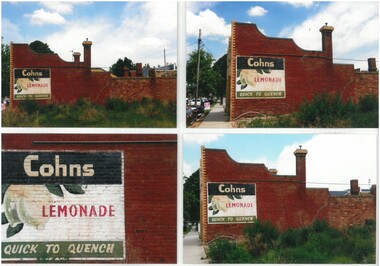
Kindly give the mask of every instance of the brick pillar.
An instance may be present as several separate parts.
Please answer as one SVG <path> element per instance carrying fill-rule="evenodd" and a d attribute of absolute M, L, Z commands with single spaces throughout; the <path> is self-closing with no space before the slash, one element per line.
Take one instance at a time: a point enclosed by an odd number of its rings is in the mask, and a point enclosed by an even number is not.
<path fill-rule="evenodd" d="M 368 71 L 371 72 L 375 72 L 377 71 L 376 62 L 376 58 L 368 58 Z"/>
<path fill-rule="evenodd" d="M 308 153 L 306 149 L 302 149 L 301 145 L 300 148 L 295 151 L 294 154 L 296 157 L 296 175 L 298 179 L 299 177 L 302 181 L 306 181 L 306 157 L 307 153 Z"/>
<path fill-rule="evenodd" d="M 143 75 L 142 67 L 142 63 L 136 63 L 137 72 L 137 76 L 140 77 L 144 76 Z"/>
<path fill-rule="evenodd" d="M 376 196 L 376 185 L 372 185 L 370 189 L 370 194 L 374 196 Z"/>
<path fill-rule="evenodd" d="M 123 71 L 124 75 L 122 76 L 127 77 L 131 76 L 129 74 L 129 68 L 128 67 L 124 67 Z"/>
<path fill-rule="evenodd" d="M 358 180 L 350 180 L 350 191 L 351 195 L 359 195 L 359 193 L 360 189 L 358 184 Z"/>
<path fill-rule="evenodd" d="M 79 63 L 80 61 L 80 55 L 82 55 L 78 52 L 74 52 L 73 55 L 74 59 L 74 63 Z"/>
<path fill-rule="evenodd" d="M 326 53 L 326 56 L 332 59 L 333 55 L 333 54 L 332 33 L 334 29 L 332 26 L 328 26 L 327 23 L 320 29 L 320 31 L 322 34 L 322 51 Z"/>
<path fill-rule="evenodd" d="M 206 169 L 206 161 L 205 152 L 205 148 L 202 144 L 201 150 L 200 171 L 200 238 L 203 245 L 207 244 L 207 227 L 208 223 L 207 218 L 207 204 L 208 206 L 207 197 L 207 185 L 206 174 L 207 176 Z"/>
<path fill-rule="evenodd" d="M 91 67 L 91 49 L 92 43 L 90 40 L 89 42 L 87 38 L 86 37 L 86 42 L 85 40 L 82 44 L 84 48 L 84 62 L 85 66 L 90 67 Z"/>

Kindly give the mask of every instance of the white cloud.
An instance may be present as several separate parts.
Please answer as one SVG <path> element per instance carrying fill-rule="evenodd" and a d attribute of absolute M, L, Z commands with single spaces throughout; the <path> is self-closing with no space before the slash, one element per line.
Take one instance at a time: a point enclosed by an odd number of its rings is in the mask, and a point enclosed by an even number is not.
<path fill-rule="evenodd" d="M 308 8 L 312 6 L 313 5 L 313 1 L 289 1 L 285 2 L 293 6 L 298 8 L 299 7 L 304 7 Z"/>
<path fill-rule="evenodd" d="M 31 24 L 37 25 L 50 24 L 55 24 L 59 25 L 60 24 L 64 24 L 67 22 L 63 16 L 56 12 L 50 12 L 43 9 L 40 9 L 35 11 L 34 10 L 33 14 L 29 14 L 23 15 L 28 18 L 29 18 Z"/>
<path fill-rule="evenodd" d="M 199 170 L 199 165 L 200 164 L 196 165 L 189 164 L 185 162 L 183 162 L 183 175 L 188 177 L 192 175 L 198 168 Z"/>
<path fill-rule="evenodd" d="M 127 57 L 135 63 L 140 62 L 144 64 L 149 63 L 151 66 L 164 65 L 164 48 L 166 51 L 166 63 L 176 63 L 177 53 L 177 9 L 176 2 L 168 2 L 152 1 L 150 2 L 137 2 L 127 3 L 122 11 L 123 21 L 117 21 L 112 18 L 102 17 L 97 14 L 93 16 L 89 15 L 85 17 L 68 22 L 62 30 L 48 37 L 47 42 L 51 48 L 56 52 L 65 60 L 72 60 L 70 50 L 82 52 L 82 42 L 87 38 L 93 42 L 92 49 L 92 66 L 107 68 L 117 61 L 117 59 Z"/>
<path fill-rule="evenodd" d="M 40 2 L 40 4 L 50 11 L 56 12 L 62 14 L 71 14 L 73 10 L 73 3 L 75 2 L 65 2 L 47 1 L 44 1 Z"/>
<path fill-rule="evenodd" d="M 377 145 L 376 135 L 372 134 L 365 135 L 343 134 L 330 135 L 326 134 L 319 134 L 307 142 L 302 144 L 304 149 L 309 150 L 306 157 L 307 181 L 307 187 L 327 187 L 331 190 L 343 190 L 349 188 L 350 179 L 358 179 L 362 188 L 368 188 L 368 180 L 371 179 L 371 183 L 375 185 L 377 178 L 377 153 L 376 149 Z M 285 147 L 279 156 L 276 166 L 279 175 L 295 175 L 295 157 L 293 153 L 300 143 L 293 144 Z M 335 183 L 339 184 L 341 183 L 347 185 L 335 185 Z M 318 183 L 327 183 L 325 184 L 316 184 Z"/>
<path fill-rule="evenodd" d="M 333 32 L 333 40 L 334 58 L 356 59 L 365 60 L 370 57 L 378 57 L 378 45 L 379 37 L 378 16 L 379 6 L 378 2 L 333 2 L 324 6 L 320 12 L 304 21 L 301 25 L 293 26 L 286 28 L 280 33 L 280 37 L 289 37 L 294 39 L 301 48 L 311 50 L 322 50 L 322 45 L 321 34 L 319 30 L 326 22 L 335 28 Z M 355 62 L 356 67 L 367 68 L 367 62 L 360 63 Z M 354 63 L 353 61 L 345 63 Z"/>
<path fill-rule="evenodd" d="M 224 134 L 185 134 L 184 137 L 184 143 L 187 144 L 191 144 L 204 145 L 218 140 L 224 136 Z"/>
<path fill-rule="evenodd" d="M 263 8 L 264 7 L 258 6 L 253 6 L 255 7 L 251 7 L 247 12 L 249 16 L 257 17 L 258 16 L 264 16 L 268 11 Z"/>
<path fill-rule="evenodd" d="M 216 38 L 225 39 L 230 36 L 230 31 L 231 25 L 225 22 L 224 18 L 220 17 L 214 12 L 209 9 L 205 9 L 207 10 L 202 11 L 197 14 L 187 10 L 187 23 L 186 28 L 188 36 L 193 36 L 198 37 L 199 29 L 203 30 L 202 31 L 202 37 L 207 38 Z"/>

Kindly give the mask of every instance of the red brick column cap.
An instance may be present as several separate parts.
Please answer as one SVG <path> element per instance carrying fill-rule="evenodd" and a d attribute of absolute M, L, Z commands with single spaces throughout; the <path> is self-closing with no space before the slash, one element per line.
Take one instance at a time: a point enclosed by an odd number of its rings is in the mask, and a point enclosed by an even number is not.
<path fill-rule="evenodd" d="M 294 150 L 294 155 L 297 155 L 295 156 L 300 155 L 304 155 L 304 156 L 309 152 L 305 149 L 302 149 L 301 148 L 297 149 L 295 152 Z"/>
<path fill-rule="evenodd" d="M 334 29 L 334 27 L 327 25 L 327 23 L 322 27 L 320 28 L 320 32 L 327 31 L 331 31 L 331 33 Z"/>
<path fill-rule="evenodd" d="M 82 45 L 85 45 L 83 46 L 87 45 L 91 46 L 92 44 L 92 43 L 90 40 L 89 42 L 87 38 L 86 41 L 83 41 Z"/>

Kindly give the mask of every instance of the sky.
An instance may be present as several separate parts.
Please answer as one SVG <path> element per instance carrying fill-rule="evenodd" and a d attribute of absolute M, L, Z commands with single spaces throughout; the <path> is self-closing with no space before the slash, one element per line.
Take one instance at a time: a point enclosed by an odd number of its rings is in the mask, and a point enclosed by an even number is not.
<path fill-rule="evenodd" d="M 147 2 L 135 1 L 130 2 L 118 1 L 75 1 L 69 2 L 47 1 L 38 2 L 30 1 L 2 1 L 2 32 L 3 42 L 28 43 L 39 40 L 45 43 L 64 60 L 72 61 L 72 51 L 83 52 L 82 42 L 87 38 L 93 42 L 92 51 L 92 66 L 107 68 L 121 58 L 127 57 L 135 63 L 139 62 L 153 66 L 164 65 L 164 49 L 167 63 L 177 63 L 177 1 L 148 1 Z M 354 64 L 355 68 L 368 69 L 367 59 L 371 57 L 378 58 L 378 21 L 379 5 L 378 1 L 366 2 L 361 1 L 317 2 L 307 1 L 277 2 L 248 2 L 227 1 L 219 2 L 214 1 L 208 2 L 193 1 L 186 3 L 186 14 L 178 14 L 186 17 L 186 28 L 179 30 L 186 31 L 186 53 L 197 49 L 197 41 L 200 28 L 202 32 L 201 39 L 205 49 L 217 59 L 227 52 L 227 40 L 231 33 L 231 21 L 255 23 L 267 37 L 293 38 L 300 47 L 307 50 L 321 50 L 321 34 L 318 30 L 326 23 L 334 27 L 333 38 L 334 62 Z"/>
<path fill-rule="evenodd" d="M 321 34 L 319 30 L 326 23 L 334 27 L 333 36 L 333 54 L 335 63 L 354 64 L 355 68 L 368 69 L 367 58 L 375 57 L 378 61 L 379 19 L 379 1 L 368 2 L 362 1 L 345 2 L 347 1 L 331 2 L 296 1 L 286 2 L 245 2 L 191 2 L 187 4 L 187 53 L 197 49 L 197 41 L 200 28 L 202 41 L 205 50 L 211 53 L 216 60 L 226 53 L 227 49 L 228 38 L 231 34 L 231 21 L 256 24 L 263 34 L 269 37 L 292 38 L 303 49 L 321 51 L 322 47 Z"/>
<path fill-rule="evenodd" d="M 234 160 L 241 163 L 264 163 L 269 169 L 273 168 L 278 170 L 278 175 L 295 175 L 295 157 L 293 153 L 300 145 L 309 152 L 306 157 L 306 186 L 328 188 L 332 191 L 342 191 L 349 188 L 350 179 L 358 179 L 360 187 L 364 189 L 369 189 L 369 178 L 371 185 L 376 184 L 378 171 L 377 166 L 377 134 L 368 132 L 361 134 L 327 134 L 322 133 L 318 134 L 184 134 L 183 139 L 184 143 L 183 166 L 183 176 L 189 176 L 200 167 L 200 161 L 201 147 L 226 150 L 230 157 Z"/>
<path fill-rule="evenodd" d="M 38 40 L 48 44 L 51 49 L 66 61 L 72 61 L 72 51 L 82 53 L 81 60 L 83 60 L 83 49 L 82 42 L 87 38 L 93 42 L 92 49 L 92 66 L 105 68 L 106 70 L 120 58 L 127 57 L 135 63 L 149 64 L 151 67 L 165 64 L 164 49 L 166 57 L 166 63 L 176 63 L 177 53 L 177 5 L 175 1 L 125 2 L 87 2 L 83 1 L 65 2 L 50 1 L 34 2 L 20 2 L 14 1 L 10 2 L 2 1 L 2 32 L 3 42 L 28 43 Z"/>

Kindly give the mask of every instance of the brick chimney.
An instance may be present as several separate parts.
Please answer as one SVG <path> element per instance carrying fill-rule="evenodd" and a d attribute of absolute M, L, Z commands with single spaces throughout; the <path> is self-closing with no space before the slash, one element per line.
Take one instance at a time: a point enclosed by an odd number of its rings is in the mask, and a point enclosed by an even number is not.
<path fill-rule="evenodd" d="M 374 196 L 376 196 L 376 185 L 372 185 L 370 189 L 370 194 Z"/>
<path fill-rule="evenodd" d="M 75 52 L 73 53 L 74 61 L 75 63 L 79 63 L 80 61 L 80 57 L 81 53 L 77 52 Z"/>
<path fill-rule="evenodd" d="M 300 146 L 294 153 L 294 154 L 296 157 L 296 176 L 297 178 L 301 178 L 302 180 L 306 181 L 306 156 L 308 152 L 306 149 L 302 149 L 302 146 Z"/>
<path fill-rule="evenodd" d="M 87 40 L 89 39 L 87 38 L 86 37 L 86 42 L 85 40 L 82 44 L 84 48 L 84 62 L 85 66 L 90 67 L 91 67 L 91 48 L 92 42 Z"/>
<path fill-rule="evenodd" d="M 325 24 L 321 29 L 320 27 L 320 31 L 322 34 L 322 51 L 326 53 L 326 56 L 332 59 L 333 55 L 333 54 L 332 33 L 334 29 L 332 26 L 328 26 L 326 22 Z"/>
<path fill-rule="evenodd" d="M 269 169 L 269 172 L 274 175 L 277 175 L 278 171 L 277 169 Z"/>
<path fill-rule="evenodd" d="M 377 71 L 376 62 L 376 58 L 368 58 L 368 71 L 371 72 L 375 72 Z"/>
<path fill-rule="evenodd" d="M 358 184 L 358 180 L 356 179 L 354 180 L 350 180 L 350 194 L 353 195 L 359 195 L 360 189 Z"/>
<path fill-rule="evenodd" d="M 124 77 L 129 77 L 130 76 L 129 72 L 129 68 L 125 66 L 123 69 L 124 76 L 123 74 Z"/>
<path fill-rule="evenodd" d="M 136 63 L 137 75 L 138 77 L 142 77 L 143 76 L 142 63 Z"/>

